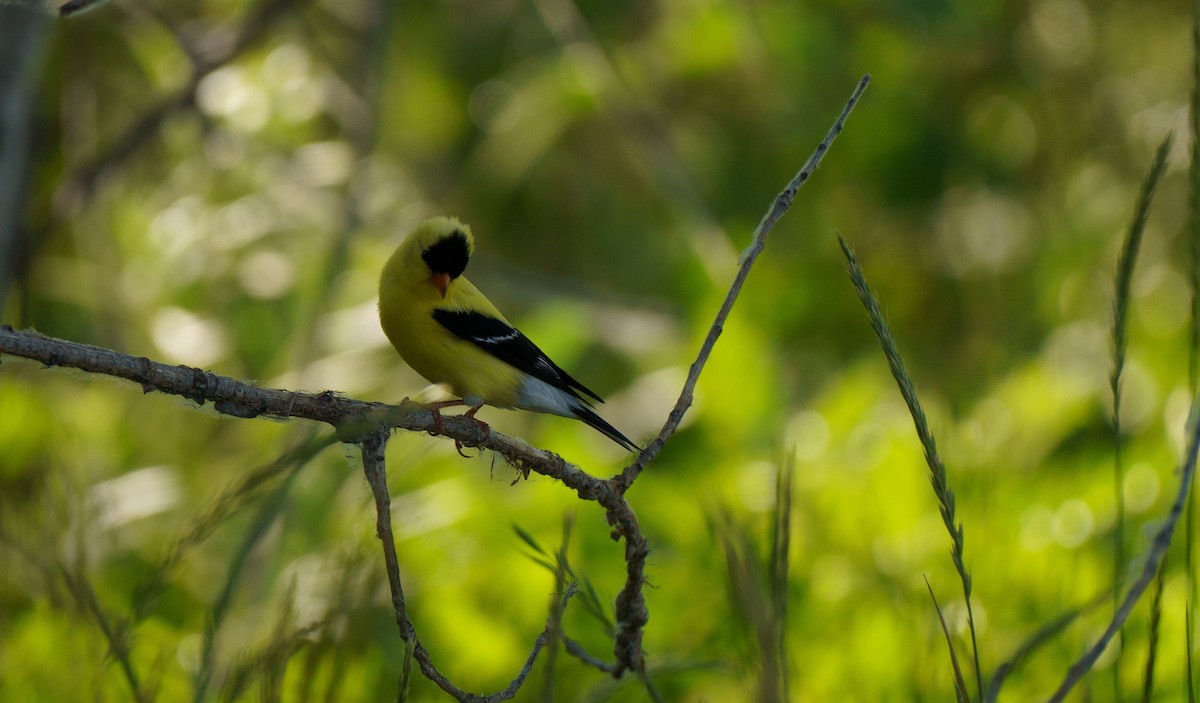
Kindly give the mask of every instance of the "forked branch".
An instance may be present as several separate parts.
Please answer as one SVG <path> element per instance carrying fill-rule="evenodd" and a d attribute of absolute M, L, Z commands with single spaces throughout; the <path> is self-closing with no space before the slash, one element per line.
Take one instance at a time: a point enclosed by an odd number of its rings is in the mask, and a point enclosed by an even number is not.
<path fill-rule="evenodd" d="M 423 674 L 459 701 L 496 701 L 510 699 L 520 687 L 549 636 L 550 622 L 537 640 L 522 670 L 506 689 L 486 697 L 469 693 L 452 684 L 438 671 L 418 639 L 407 614 L 392 533 L 383 450 L 392 427 L 449 437 L 462 445 L 494 451 L 523 474 L 537 473 L 562 482 L 583 500 L 595 502 L 604 508 L 615 540 L 625 540 L 626 581 L 616 600 L 615 665 L 593 659 L 568 640 L 568 650 L 589 664 L 618 677 L 631 670 L 647 680 L 642 639 L 648 616 L 643 590 L 649 545 L 624 494 L 675 432 L 692 402 L 695 386 L 748 275 L 776 222 L 787 212 L 797 192 L 817 168 L 871 79 L 864 75 L 834 125 L 801 170 L 773 202 L 755 232 L 753 242 L 743 254 L 739 270 L 690 370 L 681 394 L 658 436 L 619 474 L 606 481 L 593 476 L 555 454 L 483 428 L 473 419 L 454 416 L 437 419 L 427 407 L 407 400 L 395 406 L 344 397 L 333 392 L 311 393 L 262 388 L 200 369 L 168 365 L 106 349 L 45 336 L 31 330 L 18 331 L 0 325 L 0 353 L 38 361 L 47 366 L 62 366 L 138 382 L 144 392 L 157 391 L 182 396 L 200 405 L 210 402 L 219 413 L 241 418 L 267 417 L 306 419 L 331 424 L 342 441 L 361 445 L 364 469 L 376 502 L 378 534 L 382 542 L 396 622 L 409 655 L 418 662 Z M 85 169 L 73 190 L 90 192 L 94 169 Z M 273 0 L 264 7 L 273 8 L 286 0 Z M 406 685 L 409 668 L 406 660 L 402 685 Z"/>

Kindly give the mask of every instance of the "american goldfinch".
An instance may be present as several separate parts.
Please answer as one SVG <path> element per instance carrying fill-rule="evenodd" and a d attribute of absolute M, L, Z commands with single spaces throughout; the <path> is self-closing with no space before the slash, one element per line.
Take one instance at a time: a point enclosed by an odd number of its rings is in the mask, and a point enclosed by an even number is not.
<path fill-rule="evenodd" d="M 379 313 L 383 331 L 403 359 L 429 382 L 448 384 L 463 400 L 433 404 L 434 410 L 450 405 L 463 404 L 470 406 L 466 416 L 473 417 L 483 404 L 504 408 L 516 408 L 580 419 L 630 451 L 640 450 L 634 443 L 594 412 L 583 394 L 600 403 L 601 398 L 565 372 L 521 332 L 514 328 L 482 293 L 462 275 L 475 248 L 471 228 L 453 217 L 436 217 L 418 226 L 389 258 L 382 271 L 379 290 Z"/>

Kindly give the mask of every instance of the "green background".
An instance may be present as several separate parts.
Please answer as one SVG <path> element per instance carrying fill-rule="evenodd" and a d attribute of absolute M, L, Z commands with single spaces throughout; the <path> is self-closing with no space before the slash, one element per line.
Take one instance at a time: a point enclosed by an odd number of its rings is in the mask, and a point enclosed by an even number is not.
<path fill-rule="evenodd" d="M 478 249 L 467 274 L 525 333 L 607 402 L 599 412 L 637 442 L 661 427 L 762 213 L 823 137 L 864 72 L 874 79 L 825 161 L 772 234 L 715 349 L 683 428 L 628 494 L 651 544 L 645 645 L 652 677 L 668 701 L 756 700 L 764 660 L 756 635 L 769 625 L 765 577 L 778 466 L 794 466 L 786 639 L 794 700 L 952 700 L 952 665 L 924 579 L 938 596 L 969 682 L 973 679 L 962 592 L 913 426 L 848 277 L 834 232 L 850 241 L 880 297 L 938 437 L 963 521 L 984 680 L 1038 628 L 1111 588 L 1114 515 L 1110 332 L 1117 256 L 1156 144 L 1177 133 L 1132 282 L 1130 349 L 1123 387 L 1127 576 L 1173 497 L 1188 405 L 1190 8 L 1179 2 L 830 2 L 666 0 L 655 2 L 280 2 L 233 59 L 220 61 L 259 4 L 118 0 L 50 25 L 38 78 L 25 233 L 29 247 L 2 321 L 51 335 L 275 386 L 393 402 L 427 388 L 386 343 L 374 313 L 379 267 L 405 234 L 427 216 L 453 213 L 473 225 Z M 4 357 L 0 376 L 0 700 L 130 700 L 129 687 L 98 622 L 127 626 L 132 665 L 159 701 L 192 699 L 204 669 L 209 700 L 394 700 L 401 655 L 357 448 L 335 445 L 250 487 L 239 482 L 322 430 L 300 421 L 237 420 L 126 384 Z M 553 551 L 572 515 L 571 562 L 610 607 L 625 572 L 601 510 L 545 477 L 522 481 L 491 455 L 463 460 L 445 439 L 399 432 L 387 447 L 401 570 L 417 631 L 445 674 L 468 691 L 498 691 L 515 675 L 545 620 L 555 578 L 532 560 L 515 524 Z M 569 420 L 485 408 L 488 423 L 607 477 L 628 457 L 601 435 Z M 1109 620 L 1105 599 L 1027 659 L 1005 684 L 1001 700 L 1044 699 Z M 1188 583 L 1180 534 L 1164 584 L 1155 700 L 1183 699 Z M 517 700 L 645 700 L 636 680 L 618 684 L 564 654 L 551 679 L 541 662 Z M 1149 607 L 1135 609 L 1122 657 L 1110 648 L 1077 696 L 1105 702 L 1142 691 Z M 604 627 L 573 603 L 565 630 L 597 657 L 612 658 Z M 410 700 L 445 700 L 430 683 L 415 676 Z M 228 588 L 214 640 L 204 636 Z"/>

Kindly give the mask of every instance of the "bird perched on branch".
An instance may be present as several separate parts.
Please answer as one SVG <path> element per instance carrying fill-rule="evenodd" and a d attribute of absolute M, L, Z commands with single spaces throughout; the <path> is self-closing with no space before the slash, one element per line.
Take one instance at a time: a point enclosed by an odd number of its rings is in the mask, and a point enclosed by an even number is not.
<path fill-rule="evenodd" d="M 514 328 L 482 293 L 462 275 L 475 248 L 471 228 L 453 217 L 436 217 L 418 226 L 389 258 L 382 272 L 379 291 L 379 310 L 382 329 L 403 359 L 417 372 L 431 382 L 448 384 L 462 399 L 432 404 L 436 419 L 440 408 L 460 404 L 469 406 L 466 416 L 473 417 L 484 404 L 542 412 L 581 420 L 632 452 L 640 450 L 632 441 L 594 412 L 585 396 L 602 403 L 602 398 L 566 373 L 520 331 Z"/>

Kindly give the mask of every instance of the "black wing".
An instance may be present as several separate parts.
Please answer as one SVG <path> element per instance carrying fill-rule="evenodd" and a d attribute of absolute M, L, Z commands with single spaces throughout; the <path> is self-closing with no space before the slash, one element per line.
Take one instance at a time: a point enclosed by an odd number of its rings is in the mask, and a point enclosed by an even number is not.
<path fill-rule="evenodd" d="M 479 312 L 434 309 L 433 318 L 454 335 L 476 345 L 493 356 L 530 375 L 578 398 L 577 390 L 599 402 L 604 402 L 597 394 L 584 386 L 559 367 L 541 350 L 518 330 L 503 321 Z"/>

